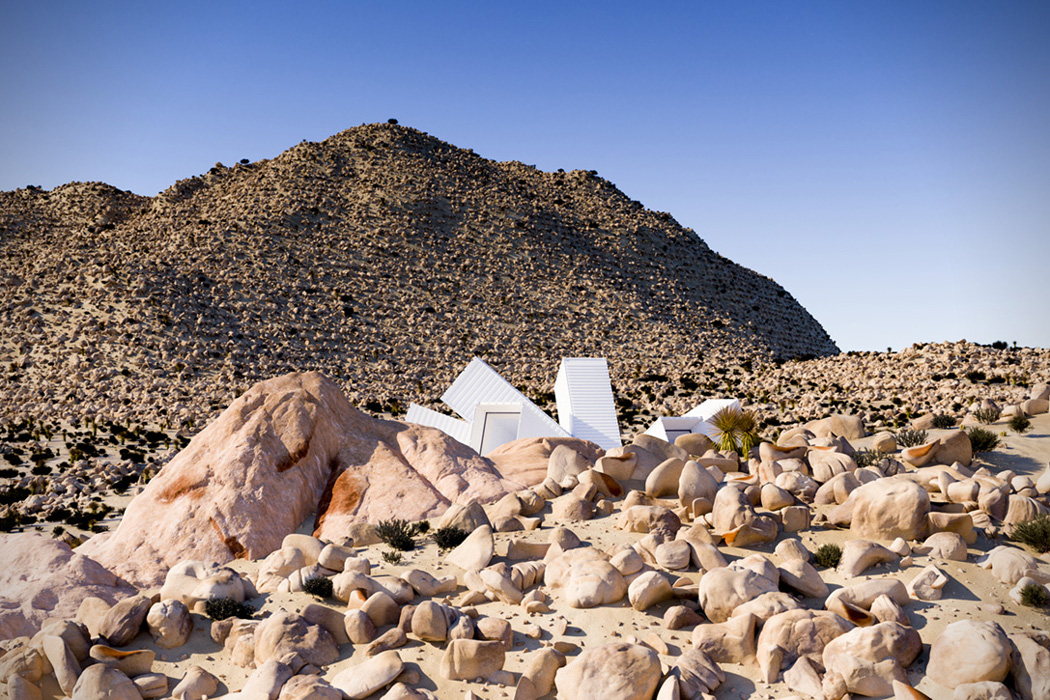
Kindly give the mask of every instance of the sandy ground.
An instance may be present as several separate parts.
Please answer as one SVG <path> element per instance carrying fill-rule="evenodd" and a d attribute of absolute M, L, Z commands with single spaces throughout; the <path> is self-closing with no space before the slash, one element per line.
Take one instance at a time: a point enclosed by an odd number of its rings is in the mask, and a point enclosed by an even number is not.
<path fill-rule="evenodd" d="M 1006 631 L 1045 630 L 1050 624 L 1046 612 L 1017 605 L 1007 597 L 1008 588 L 974 563 L 976 557 L 1006 540 L 990 540 L 982 536 L 970 549 L 968 562 L 933 561 L 918 555 L 909 567 L 883 565 L 850 582 L 867 578 L 896 577 L 907 583 L 929 564 L 936 564 L 950 579 L 939 602 L 913 601 L 905 610 L 924 643 L 923 653 L 908 670 L 912 684 L 936 700 L 950 699 L 950 690 L 924 678 L 930 644 L 950 622 L 962 619 L 988 619 L 999 623 Z M 690 644 L 691 628 L 675 631 L 665 630 L 660 622 L 665 611 L 674 601 L 658 605 L 644 612 L 633 611 L 626 599 L 618 604 L 591 609 L 573 609 L 555 599 L 553 612 L 529 615 L 522 608 L 493 601 L 476 606 L 480 614 L 506 618 L 514 628 L 514 650 L 507 655 L 505 670 L 517 673 L 524 668 L 530 650 L 562 640 L 583 649 L 633 637 L 644 642 L 658 637 L 670 653 L 660 656 L 666 670 Z M 190 643 L 170 651 L 154 646 L 148 634 L 142 634 L 127 648 L 149 648 L 158 654 L 154 670 L 167 674 L 173 687 L 192 663 L 206 668 L 224 681 L 220 693 L 239 690 L 252 671 L 232 665 L 227 653 L 209 638 L 210 620 L 198 615 Z M 443 680 L 437 670 L 443 646 L 411 639 L 399 652 L 408 670 L 420 676 L 412 685 L 433 689 L 440 698 L 463 697 L 468 690 L 480 698 L 512 698 L 514 687 Z M 992 470 L 1011 469 L 1020 474 L 1037 475 L 1050 462 L 1050 414 L 1034 418 L 1032 431 L 1021 437 L 1010 432 L 996 451 L 981 458 Z M 373 563 L 373 574 L 397 575 L 409 568 L 420 568 L 437 575 L 462 572 L 444 562 L 436 544 L 422 537 L 424 543 L 395 566 L 382 561 L 383 544 L 358 549 Z M 779 698 L 796 694 L 783 682 L 769 685 L 758 680 L 758 666 L 723 664 L 727 680 L 716 692 L 717 698 Z M 620 504 L 612 515 L 568 526 L 591 546 L 607 549 L 637 541 L 642 535 L 615 529 Z M 261 610 L 257 618 L 279 609 L 298 611 L 316 599 L 302 592 L 263 595 L 251 602 Z M 503 554 L 513 538 L 545 543 L 553 526 L 547 505 L 547 520 L 539 530 L 522 533 L 496 533 L 497 555 Z M 826 543 L 844 544 L 849 531 L 817 528 L 799 534 L 801 540 L 811 552 Z M 328 678 L 365 660 L 364 645 L 340 647 L 341 657 L 323 673 Z M 719 547 L 729 560 L 760 552 L 777 562 L 773 544 L 747 549 Z M 819 570 L 833 591 L 846 582 L 834 570 Z M 231 567 L 253 575 L 259 563 L 237 560 Z M 44 687 L 45 698 L 61 696 L 52 678 Z M 525 636 L 526 624 L 540 629 L 538 640 Z M 699 581 L 699 573 L 682 572 L 676 575 Z M 871 437 L 856 442 L 856 448 L 870 444 Z M 344 606 L 330 599 L 326 604 L 341 610 Z M 993 427 L 998 431 L 1006 429 L 1003 421 Z M 810 600 L 810 607 L 820 607 L 820 601 Z M 306 522 L 299 532 L 310 532 Z M 930 431 L 931 437 L 947 431 Z M 1004 612 L 992 612 L 1000 604 Z"/>

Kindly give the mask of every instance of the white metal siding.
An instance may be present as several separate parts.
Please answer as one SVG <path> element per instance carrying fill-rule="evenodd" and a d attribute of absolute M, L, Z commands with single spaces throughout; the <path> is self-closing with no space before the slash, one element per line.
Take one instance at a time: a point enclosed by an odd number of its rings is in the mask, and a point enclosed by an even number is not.
<path fill-rule="evenodd" d="M 668 442 L 673 442 L 671 432 L 676 436 L 684 433 L 699 432 L 698 428 L 702 422 L 696 418 L 685 416 L 687 417 L 664 417 L 658 418 L 649 427 L 644 434 L 650 435 L 659 438 Z"/>
<path fill-rule="evenodd" d="M 412 403 L 409 407 L 406 418 L 406 422 L 414 423 L 441 430 L 458 441 L 466 445 L 470 445 L 471 431 L 471 424 L 466 421 L 460 420 L 416 404 Z"/>
<path fill-rule="evenodd" d="M 563 358 L 555 384 L 555 395 L 558 406 L 559 422 L 572 436 L 592 441 L 606 450 L 621 446 L 620 434 L 606 358 Z"/>
<path fill-rule="evenodd" d="M 480 403 L 521 403 L 523 412 L 536 413 L 532 417 L 546 428 L 541 436 L 563 436 L 568 435 L 556 422 L 544 413 L 480 358 L 474 358 L 442 396 L 442 400 L 461 416 L 469 420 L 473 419 L 474 407 Z"/>

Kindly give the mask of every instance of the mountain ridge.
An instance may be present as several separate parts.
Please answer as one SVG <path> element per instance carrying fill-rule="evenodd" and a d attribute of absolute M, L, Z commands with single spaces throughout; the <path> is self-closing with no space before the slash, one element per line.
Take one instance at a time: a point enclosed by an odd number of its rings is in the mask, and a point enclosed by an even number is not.
<path fill-rule="evenodd" d="M 713 252 L 700 237 L 665 213 L 649 211 L 592 171 L 544 172 L 516 161 L 494 162 L 408 127 L 377 123 L 348 129 L 319 143 L 303 141 L 272 159 L 213 168 L 204 174 L 178 181 L 154 197 L 135 195 L 101 183 L 72 183 L 47 191 L 32 188 L 0 193 L 0 249 L 5 296 L 0 319 L 16 330 L 1 345 L 9 359 L 0 377 L 0 394 L 15 400 L 4 413 L 96 414 L 177 423 L 206 420 L 254 382 L 289 371 L 319 370 L 332 376 L 358 405 L 397 414 L 410 400 L 430 405 L 473 355 L 483 356 L 511 381 L 544 403 L 561 355 L 607 356 L 617 392 L 643 411 L 661 403 L 634 380 L 652 372 L 676 378 L 733 362 L 836 354 L 839 350 L 818 322 L 780 285 Z"/>

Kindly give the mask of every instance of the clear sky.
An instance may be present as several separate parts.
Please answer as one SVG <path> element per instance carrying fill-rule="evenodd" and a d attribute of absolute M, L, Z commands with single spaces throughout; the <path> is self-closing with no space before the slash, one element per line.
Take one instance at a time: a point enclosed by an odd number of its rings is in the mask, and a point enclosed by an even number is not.
<path fill-rule="evenodd" d="M 269 158 L 304 139 L 318 141 L 351 126 L 392 118 L 494 160 L 520 160 L 546 170 L 594 169 L 649 208 L 670 212 L 721 254 L 780 282 L 821 322 L 843 350 L 900 348 L 916 342 L 968 339 L 1050 347 L 1050 2 L 850 1 L 541 2 L 50 2 L 7 0 L 0 4 L 0 190 L 96 179 L 149 196 L 220 161 Z"/>

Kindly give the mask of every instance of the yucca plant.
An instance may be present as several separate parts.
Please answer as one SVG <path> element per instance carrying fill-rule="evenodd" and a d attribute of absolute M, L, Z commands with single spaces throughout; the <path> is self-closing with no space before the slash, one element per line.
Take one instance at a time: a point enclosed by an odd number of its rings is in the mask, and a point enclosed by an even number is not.
<path fill-rule="evenodd" d="M 740 443 L 741 455 L 746 457 L 755 446 L 760 442 L 760 438 L 758 434 L 758 422 L 757 417 L 754 411 L 749 410 L 741 412 L 738 424 L 738 431 L 740 438 Z"/>
<path fill-rule="evenodd" d="M 739 453 L 739 446 L 737 440 L 737 435 L 741 412 L 731 407 L 725 407 L 716 412 L 709 421 L 717 433 L 714 441 L 720 451 L 735 451 Z"/>

